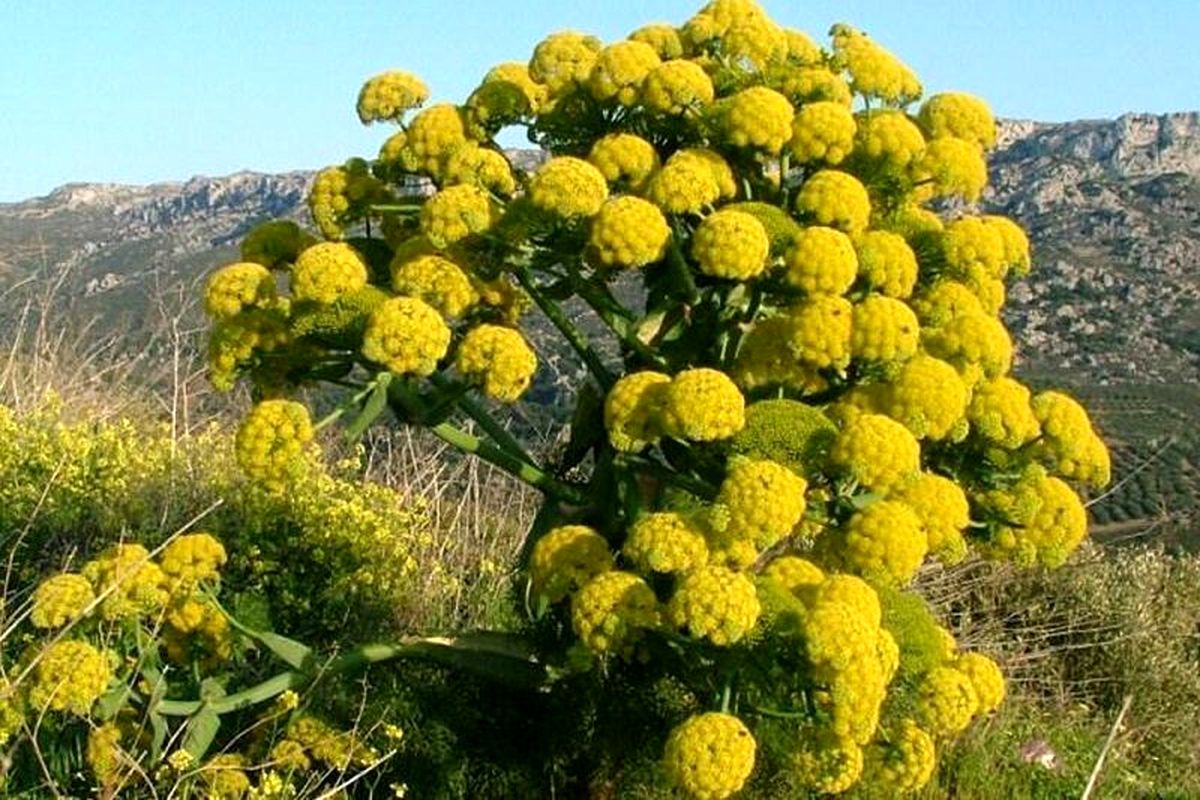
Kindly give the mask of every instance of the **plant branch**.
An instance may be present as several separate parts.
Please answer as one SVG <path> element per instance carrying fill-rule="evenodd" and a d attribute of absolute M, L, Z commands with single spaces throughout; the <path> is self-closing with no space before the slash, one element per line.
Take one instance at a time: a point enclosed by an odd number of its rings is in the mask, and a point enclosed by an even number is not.
<path fill-rule="evenodd" d="M 614 384 L 615 378 L 590 344 L 585 334 L 572 322 L 567 318 L 558 304 L 544 294 L 534 282 L 532 274 L 527 267 L 520 266 L 513 270 L 518 282 L 555 326 L 564 336 L 584 362 L 602 388 L 606 391 Z"/>

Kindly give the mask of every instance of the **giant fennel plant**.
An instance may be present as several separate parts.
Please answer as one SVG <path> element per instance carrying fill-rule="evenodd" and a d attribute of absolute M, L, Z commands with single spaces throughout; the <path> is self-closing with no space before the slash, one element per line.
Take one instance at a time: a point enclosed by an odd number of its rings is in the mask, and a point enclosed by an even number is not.
<path fill-rule="evenodd" d="M 537 488 L 544 498 L 520 556 L 528 629 L 514 634 L 407 640 L 346 652 L 320 665 L 326 675 L 370 662 L 421 656 L 559 693 L 586 672 L 610 687 L 649 676 L 671 696 L 656 769 L 670 792 L 710 800 L 765 786 L 769 796 L 876 792 L 886 797 L 921 789 L 934 773 L 937 751 L 1005 698 L 1000 667 L 983 653 L 963 652 L 909 586 L 923 566 L 981 556 L 1048 568 L 1060 566 L 1088 533 L 1081 488 L 1108 483 L 1110 457 L 1081 405 L 1061 391 L 1033 391 L 1012 375 L 1014 344 L 1001 318 L 1007 284 L 1031 269 L 1029 241 L 1014 221 L 978 211 L 997 126 L 984 101 L 961 92 L 928 95 L 911 69 L 865 33 L 839 23 L 826 46 L 774 22 L 751 0 L 714 0 L 680 27 L 651 24 L 610 45 L 579 32 L 554 33 L 536 45 L 529 61 L 496 65 L 462 104 L 431 104 L 419 77 L 394 70 L 368 80 L 357 99 L 359 119 L 391 129 L 376 159 L 355 159 L 317 174 L 308 201 L 318 237 L 285 220 L 259 225 L 242 241 L 241 261 L 214 272 L 206 287 L 212 381 L 220 388 L 248 380 L 258 401 L 237 432 L 237 457 L 248 476 L 284 494 L 318 459 L 317 432 L 339 419 L 357 437 L 386 411 Z M 217 545 L 192 537 L 164 552 L 152 582 L 141 573 L 99 607 L 140 603 L 144 583 L 167 593 L 173 641 L 219 658 L 228 622 L 213 601 L 188 594 L 219 562 Z M 555 339 L 575 353 L 582 377 L 560 400 L 570 404 L 569 431 L 555 461 L 539 459 L 501 421 L 502 406 L 521 402 L 538 375 L 537 345 Z M 90 644 L 68 638 L 37 664 L 39 680 L 22 704 L 86 714 L 108 683 L 107 662 Z M 232 696 L 158 702 L 162 714 L 184 716 L 196 741 L 228 710 L 264 702 L 313 679 L 315 654 L 297 642 L 255 633 L 292 668 Z M 60 576 L 38 589 L 35 623 L 60 624 L 85 605 L 104 580 Z M 498 132 L 522 126 L 546 158 L 528 172 L 495 142 Z M 315 424 L 296 391 L 315 385 L 345 390 L 338 409 Z M 36 692 L 71 663 L 70 692 Z M 120 549 L 106 557 L 117 565 L 137 556 Z"/>

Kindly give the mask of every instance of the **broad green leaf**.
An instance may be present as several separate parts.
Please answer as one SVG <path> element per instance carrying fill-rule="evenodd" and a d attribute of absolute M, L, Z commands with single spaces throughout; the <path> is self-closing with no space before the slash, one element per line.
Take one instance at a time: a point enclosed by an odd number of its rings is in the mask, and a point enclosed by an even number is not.
<path fill-rule="evenodd" d="M 220 727 L 220 716 L 213 710 L 206 706 L 188 720 L 182 746 L 197 762 L 202 760 L 210 747 Z"/>
<path fill-rule="evenodd" d="M 360 412 L 353 422 L 347 427 L 344 434 L 347 442 L 352 443 L 356 441 L 387 407 L 388 387 L 391 381 L 391 373 L 384 372 L 378 374 L 374 380 L 374 388 L 368 396 Z"/>

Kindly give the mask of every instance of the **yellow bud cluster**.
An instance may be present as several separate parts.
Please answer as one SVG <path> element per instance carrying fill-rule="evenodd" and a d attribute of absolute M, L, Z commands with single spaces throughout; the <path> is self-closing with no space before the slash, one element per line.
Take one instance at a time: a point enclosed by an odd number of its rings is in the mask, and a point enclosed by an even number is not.
<path fill-rule="evenodd" d="M 995 225 L 989 225 L 981 217 L 966 216 L 949 223 L 942 234 L 942 250 L 947 272 L 954 277 L 965 277 L 970 275 L 972 268 L 981 269 L 987 276 L 997 279 L 1003 279 L 1007 272 L 1006 254 L 1004 240 Z"/>
<path fill-rule="evenodd" d="M 469 236 L 487 232 L 495 222 L 495 210 L 491 199 L 485 191 L 472 185 L 460 184 L 446 187 L 425 202 L 421 209 L 420 220 L 421 230 L 435 247 L 445 247 L 465 239 Z"/>
<path fill-rule="evenodd" d="M 303 251 L 297 259 L 291 274 L 291 287 L 293 296 L 298 300 L 307 300 L 320 303 L 332 303 L 340 297 L 365 287 L 368 279 L 367 267 L 363 259 L 355 249 L 348 244 L 333 242 L 328 242 L 315 245 Z"/>
<path fill-rule="evenodd" d="M 498 83 L 507 84 L 516 88 L 522 93 L 531 112 L 537 112 L 545 102 L 547 95 L 547 88 L 532 78 L 527 64 L 518 62 L 507 62 L 497 65 L 490 69 L 483 79 L 483 84 Z"/>
<path fill-rule="evenodd" d="M 360 120 L 365 124 L 380 121 L 388 121 L 399 122 L 407 111 L 420 106 L 429 98 L 429 89 L 420 78 L 410 73 L 402 71 L 389 71 L 373 77 L 363 85 L 357 100 L 357 110 Z"/>
<path fill-rule="evenodd" d="M 698 368 L 681 372 L 672 379 L 666 390 L 661 412 L 662 430 L 669 436 L 690 441 L 703 442 L 727 439 L 741 430 L 745 423 L 745 401 L 734 382 L 722 372 L 709 368 Z"/>
<path fill-rule="evenodd" d="M 468 144 L 457 149 L 448 157 L 442 176 L 445 186 L 463 184 L 504 196 L 512 195 L 516 189 L 516 182 L 509 162 L 501 152 L 473 144 Z"/>
<path fill-rule="evenodd" d="M 314 433 L 308 411 L 302 404 L 285 400 L 265 400 L 255 406 L 239 427 L 235 439 L 235 452 L 239 466 L 251 478 L 274 490 L 281 490 L 288 480 L 298 474 L 303 468 L 305 447 L 312 441 Z"/>
<path fill-rule="evenodd" d="M 85 760 L 92 772 L 103 786 L 111 786 L 119 781 L 124 772 L 125 756 L 121 748 L 122 732 L 116 724 L 110 722 L 93 728 L 89 732 L 85 749 Z"/>
<path fill-rule="evenodd" d="M 876 294 L 872 294 L 853 306 L 851 337 L 851 354 L 853 358 L 882 362 L 905 361 L 917 352 L 920 338 L 920 327 L 916 315 L 907 304 L 894 298 Z"/>
<path fill-rule="evenodd" d="M 799 748 L 792 754 L 790 763 L 795 773 L 795 779 L 799 785 L 822 795 L 834 795 L 847 791 L 859 781 L 863 773 L 864 759 L 862 750 L 852 739 L 839 737 L 825 730 L 813 729 L 801 734 Z"/>
<path fill-rule="evenodd" d="M 697 63 L 688 60 L 676 59 L 667 61 L 655 67 L 648 75 L 643 85 L 642 96 L 646 106 L 661 113 L 676 116 L 692 113 L 698 113 L 714 102 L 715 92 L 711 78 Z"/>
<path fill-rule="evenodd" d="M 633 196 L 622 196 L 607 201 L 593 220 L 589 238 L 590 251 L 599 264 L 606 267 L 639 268 L 658 262 L 664 258 L 671 236 L 671 231 L 661 211 L 652 203 Z"/>
<path fill-rule="evenodd" d="M 748 390 L 775 385 L 786 386 L 805 394 L 821 391 L 827 387 L 827 383 L 812 366 L 800 362 L 791 350 L 790 339 L 795 331 L 792 320 L 785 316 L 763 318 L 748 332 L 743 340 L 731 374 L 740 386 Z"/>
<path fill-rule="evenodd" d="M 538 171 L 531 180 L 528 195 L 532 203 L 541 210 L 565 219 L 572 219 L 594 216 L 601 208 L 608 196 L 608 188 L 604 176 L 596 167 L 584 160 L 568 156 L 551 158 Z"/>
<path fill-rule="evenodd" d="M 162 570 L 176 587 L 188 590 L 201 582 L 215 579 L 218 575 L 220 567 L 227 562 L 227 553 L 221 542 L 208 533 L 180 534 L 169 542 L 163 549 L 159 559 Z"/>
<path fill-rule="evenodd" d="M 732 210 L 723 210 L 714 213 L 705 218 L 697 228 L 692 240 L 692 253 L 702 273 L 715 277 L 744 281 L 758 277 L 766 268 L 770 242 L 765 228 L 757 218 L 744 212 Z"/>
<path fill-rule="evenodd" d="M 1011 553 L 1017 560 L 1030 563 L 1035 561 L 1052 568 L 1062 565 L 1087 534 L 1087 512 L 1077 493 L 1059 478 L 1040 476 L 1033 478 L 1030 488 L 1036 509 L 1026 524 L 1018 526 L 1002 526 L 996 544 L 1002 551 Z"/>
<path fill-rule="evenodd" d="M 117 544 L 105 550 L 96 558 L 84 564 L 80 573 L 91 583 L 100 599 L 100 615 L 107 620 L 125 619 L 157 613 L 169 600 L 167 577 L 159 565 L 151 561 L 148 551 L 139 544 Z"/>
<path fill-rule="evenodd" d="M 1013 378 L 1000 377 L 982 382 L 975 387 L 968 411 L 968 417 L 975 432 L 991 443 L 1010 450 L 1018 448 L 1040 436 L 1040 426 L 1032 408 L 1030 390 Z"/>
<path fill-rule="evenodd" d="M 954 365 L 971 386 L 983 377 L 997 377 L 1006 374 L 1011 368 L 1013 356 L 1013 345 L 1007 330 L 999 320 L 986 314 L 969 312 L 953 316 L 944 325 L 929 330 L 923 342 L 929 353 Z"/>
<path fill-rule="evenodd" d="M 724 101 L 721 110 L 723 128 L 727 141 L 735 147 L 751 149 L 773 155 L 779 154 L 792 137 L 792 123 L 795 112 L 790 102 L 781 94 L 766 87 L 759 86 L 745 89 Z"/>
<path fill-rule="evenodd" d="M 817 295 L 793 307 L 787 315 L 790 331 L 788 345 L 791 351 L 799 361 L 816 368 L 844 367 L 850 362 L 853 313 L 853 305 L 843 297 Z"/>
<path fill-rule="evenodd" d="M 881 500 L 854 514 L 846 524 L 844 559 L 847 565 L 857 573 L 883 582 L 904 585 L 910 582 L 923 562 L 928 550 L 928 539 L 919 517 L 907 504 L 893 500 Z"/>
<path fill-rule="evenodd" d="M 868 769 L 877 774 L 880 785 L 898 795 L 915 792 L 926 786 L 932 777 L 936 764 L 936 748 L 932 737 L 913 721 L 905 719 L 890 737 L 887 743 L 875 746 L 870 753 Z"/>
<path fill-rule="evenodd" d="M 708 549 L 703 528 L 694 518 L 673 512 L 660 512 L 643 515 L 631 527 L 621 552 L 642 571 L 660 573 L 682 573 L 705 565 L 708 559 Z"/>
<path fill-rule="evenodd" d="M 576 84 L 582 84 L 587 80 L 602 44 L 594 37 L 569 31 L 552 34 L 536 46 L 528 69 L 532 79 L 547 86 L 552 94 L 558 94 Z"/>
<path fill-rule="evenodd" d="M 650 45 L 661 59 L 680 59 L 684 52 L 683 43 L 676 28 L 670 25 L 658 23 L 642 26 L 629 35 L 629 40 L 642 42 Z"/>
<path fill-rule="evenodd" d="M 918 276 L 918 264 L 915 254 L 902 236 L 891 232 L 874 230 L 864 233 L 854 243 L 857 255 L 859 273 L 871 288 L 889 297 L 903 299 L 911 295 Z"/>
<path fill-rule="evenodd" d="M 811 226 L 802 229 L 795 237 L 785 255 L 786 279 L 789 283 L 811 295 L 843 295 L 851 288 L 859 269 L 858 259 L 853 241 L 844 233 L 831 227 Z"/>
<path fill-rule="evenodd" d="M 769 84 L 796 105 L 802 107 L 806 104 L 829 101 L 843 106 L 848 110 L 852 107 L 853 99 L 850 87 L 840 75 L 822 66 L 810 66 L 798 69 L 781 69 L 768 74 Z"/>
<path fill-rule="evenodd" d="M 534 591 L 552 603 L 556 603 L 580 588 L 596 576 L 613 569 L 613 557 L 605 539 L 592 528 L 580 525 L 568 525 L 552 529 L 537 541 L 530 558 L 530 576 Z"/>
<path fill-rule="evenodd" d="M 1003 702 L 1006 692 L 1005 680 L 999 666 L 990 658 L 980 653 L 969 652 L 959 655 L 954 662 L 954 669 L 967 676 L 975 693 L 978 704 L 977 714 L 987 714 L 996 710 Z"/>
<path fill-rule="evenodd" d="M 628 40 L 609 45 L 601 50 L 594 61 L 588 80 L 588 86 L 593 97 L 602 102 L 611 101 L 624 106 L 633 106 L 640 97 L 642 84 L 650 73 L 662 62 L 653 47 L 645 43 L 633 40 Z"/>
<path fill-rule="evenodd" d="M 936 197 L 958 197 L 970 203 L 977 202 L 988 182 L 988 171 L 983 152 L 977 144 L 953 137 L 944 137 L 930 141 L 914 170 L 917 181 L 928 181 L 931 194 Z"/>
<path fill-rule="evenodd" d="M 796 556 L 785 555 L 773 559 L 763 570 L 763 576 L 777 581 L 790 591 L 799 595 L 808 589 L 816 587 L 823 583 L 825 579 L 825 574 L 817 565 L 810 561 Z"/>
<path fill-rule="evenodd" d="M 664 771 L 673 783 L 695 800 L 724 800 L 739 792 L 754 769 L 756 746 L 754 738 L 741 720 L 730 714 L 718 712 L 708 712 L 690 717 L 671 731 L 664 750 L 663 763 Z"/>
<path fill-rule="evenodd" d="M 888 417 L 877 414 L 865 413 L 857 416 L 840 431 L 830 453 L 831 462 L 843 470 L 871 491 L 885 492 L 914 476 L 920 469 L 920 445 L 906 427 Z"/>
<path fill-rule="evenodd" d="M 719 184 L 711 169 L 701 161 L 685 160 L 671 160 L 652 176 L 647 187 L 647 198 L 665 212 L 675 214 L 699 214 L 705 207 L 716 203 L 721 195 Z"/>
<path fill-rule="evenodd" d="M 772 461 L 741 458 L 735 458 L 729 464 L 716 501 L 724 507 L 728 513 L 727 527 L 737 538 L 751 538 L 759 549 L 767 549 L 789 535 L 800 521 L 806 506 L 805 499 L 806 481 L 787 468 Z"/>
<path fill-rule="evenodd" d="M 918 114 L 919 123 L 931 139 L 954 137 L 971 142 L 986 150 L 992 148 L 996 141 L 996 125 L 991 111 L 983 100 L 965 93 L 941 93 L 929 97 L 922 105 Z"/>
<path fill-rule="evenodd" d="M 897 374 L 886 385 L 880 397 L 880 411 L 906 426 L 916 438 L 938 441 L 960 439 L 966 432 L 965 420 L 970 394 L 967 386 L 950 363 L 922 354 L 918 355 L 904 363 Z"/>
<path fill-rule="evenodd" d="M 1003 243 L 1004 253 L 1004 265 L 1013 274 L 1019 277 L 1028 275 L 1031 265 L 1030 244 L 1026 233 L 1017 223 L 1006 217 L 994 215 L 986 215 L 982 217 L 984 223 L 999 234 Z"/>
<path fill-rule="evenodd" d="M 657 599 L 653 591 L 640 576 L 627 572 L 612 570 L 603 572 L 586 583 L 572 598 L 571 613 L 573 628 L 579 640 L 593 652 L 599 654 L 611 653 L 628 656 L 645 631 L 658 626 L 660 614 Z"/>
<path fill-rule="evenodd" d="M 362 354 L 368 359 L 382 365 L 395 374 L 429 375 L 436 370 L 438 362 L 445 356 L 450 344 L 451 332 L 438 312 L 420 299 L 405 297 L 397 297 L 384 302 L 371 313 L 363 338 Z"/>
<path fill-rule="evenodd" d="M 865 96 L 878 98 L 886 102 L 902 103 L 917 99 L 922 94 L 922 87 L 915 74 L 892 54 L 862 33 L 844 25 L 836 25 L 833 30 L 833 43 L 835 58 L 844 65 L 850 76 L 853 90 Z"/>
<path fill-rule="evenodd" d="M 753 69 L 762 69 L 772 64 L 780 63 L 787 58 L 789 51 L 789 40 L 783 29 L 764 16 L 755 15 L 743 17 L 730 25 L 722 38 L 721 45 L 722 54 L 736 62 L 741 62 Z"/>
<path fill-rule="evenodd" d="M 408 152 L 406 158 L 418 170 L 434 176 L 439 176 L 447 158 L 458 149 L 468 143 L 465 124 L 462 113 L 458 107 L 444 103 L 428 107 L 413 117 L 406 131 L 405 147 Z"/>
<path fill-rule="evenodd" d="M 817 224 L 834 227 L 852 234 L 865 230 L 870 220 L 871 204 L 867 190 L 859 180 L 850 174 L 834 170 L 821 170 L 810 177 L 802 186 L 796 197 L 796 211 L 800 216 L 809 218 Z"/>
<path fill-rule="evenodd" d="M 637 452 L 658 441 L 662 435 L 661 418 L 671 380 L 669 376 L 651 371 L 642 371 L 627 375 L 619 379 L 610 391 L 605 402 L 605 424 L 610 442 L 615 449 L 622 452 Z"/>
<path fill-rule="evenodd" d="M 1056 472 L 1064 477 L 1089 483 L 1098 488 L 1106 486 L 1111 477 L 1111 462 L 1107 447 L 1093 428 L 1086 411 L 1074 399 L 1062 392 L 1044 391 L 1035 396 L 1032 401 L 1033 412 L 1041 426 L 1042 438 L 1038 443 L 1039 452 Z"/>
<path fill-rule="evenodd" d="M 940 327 L 955 317 L 968 313 L 985 314 L 983 307 L 979 299 L 968 286 L 958 281 L 943 279 L 939 279 L 914 297 L 911 304 L 921 323 L 932 328 Z"/>
<path fill-rule="evenodd" d="M 901 172 L 918 161 L 925 149 L 925 140 L 919 128 L 901 111 L 884 110 L 861 113 L 858 117 L 857 136 L 855 155 L 868 160 L 875 167 Z"/>
<path fill-rule="evenodd" d="M 274 277 L 267 268 L 257 263 L 240 262 L 227 265 L 212 274 L 206 285 L 204 296 L 205 311 L 215 320 L 229 319 L 245 309 L 270 306 L 277 296 Z"/>
<path fill-rule="evenodd" d="M 479 300 L 479 296 L 466 273 L 454 262 L 437 255 L 424 255 L 401 262 L 393 261 L 391 268 L 393 289 L 399 294 L 418 299 L 450 318 L 459 317 L 472 308 Z"/>
<path fill-rule="evenodd" d="M 508 403 L 516 402 L 529 387 L 537 368 L 536 354 L 518 331 L 512 328 L 491 324 L 483 324 L 469 330 L 458 347 L 455 364 L 459 372 L 470 381 L 480 383 L 485 394 L 495 400 Z"/>
<path fill-rule="evenodd" d="M 888 497 L 905 504 L 917 514 L 927 537 L 929 552 L 948 564 L 958 563 L 966 556 L 966 544 L 962 534 L 970 522 L 969 502 L 963 489 L 951 479 L 931 473 L 923 473 L 890 493 Z"/>
<path fill-rule="evenodd" d="M 74 640 L 61 640 L 47 646 L 37 657 L 33 667 L 27 698 L 30 706 L 40 712 L 49 710 L 66 712 L 81 716 L 87 715 L 94 704 L 107 689 L 112 676 L 112 668 L 108 654 L 98 650 L 86 642 Z"/>
<path fill-rule="evenodd" d="M 615 186 L 624 184 L 634 189 L 640 189 L 660 165 L 660 160 L 657 152 L 649 142 L 635 135 L 626 133 L 613 133 L 598 139 L 592 147 L 587 161 L 596 167 L 607 181 Z"/>
<path fill-rule="evenodd" d="M 979 709 L 979 701 L 970 678 L 964 673 L 952 667 L 936 667 L 923 677 L 920 684 L 917 711 L 923 725 L 933 736 L 951 736 L 965 729 Z"/>
<path fill-rule="evenodd" d="M 95 600 L 95 595 L 92 585 L 84 576 L 73 573 L 63 573 L 47 579 L 40 584 L 34 592 L 30 617 L 31 624 L 39 628 L 58 628 L 81 616 Z"/>
<path fill-rule="evenodd" d="M 718 647 L 727 647 L 740 641 L 749 635 L 757 623 L 761 610 L 754 583 L 744 574 L 722 566 L 710 565 L 697 568 L 684 574 L 671 599 L 667 609 L 668 619 L 673 625 L 697 639 L 705 639 Z"/>
<path fill-rule="evenodd" d="M 789 144 L 792 155 L 798 164 L 820 163 L 835 166 L 845 160 L 854 147 L 857 125 L 853 115 L 845 105 L 831 101 L 819 101 L 803 105 L 793 119 L 793 134 Z"/>

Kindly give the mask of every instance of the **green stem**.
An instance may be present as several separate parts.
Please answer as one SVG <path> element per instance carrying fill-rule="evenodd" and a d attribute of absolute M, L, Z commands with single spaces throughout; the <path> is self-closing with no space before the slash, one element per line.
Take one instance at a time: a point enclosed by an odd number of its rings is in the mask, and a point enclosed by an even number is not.
<path fill-rule="evenodd" d="M 518 440 L 475 399 L 466 395 L 461 395 L 454 399 L 459 408 L 480 426 L 487 435 L 491 437 L 498 446 L 531 465 L 538 466 L 537 462 L 527 452 Z M 436 373 L 430 377 L 435 386 L 444 390 L 453 388 L 453 384 L 440 374 Z"/>
<path fill-rule="evenodd" d="M 673 275 L 683 290 L 686 302 L 690 305 L 694 305 L 700 300 L 700 292 L 695 283 L 694 278 L 685 258 L 680 244 L 683 239 L 679 224 L 675 224 L 672 231 L 672 235 L 668 251 L 668 263 Z"/>
<path fill-rule="evenodd" d="M 350 410 L 361 403 L 374 391 L 381 382 L 385 384 L 390 383 L 392 377 L 390 373 L 380 372 L 358 392 L 349 399 L 345 401 L 314 425 L 314 431 L 321 431 L 342 417 Z"/>
<path fill-rule="evenodd" d="M 496 466 L 546 494 L 575 505 L 586 505 L 586 499 L 573 487 L 558 480 L 538 467 L 514 455 L 492 443 L 478 438 L 448 423 L 444 422 L 428 428 L 434 435 L 463 452 L 473 455 Z"/>
<path fill-rule="evenodd" d="M 606 308 L 595 295 L 594 291 L 580 281 L 576 287 L 578 294 L 617 337 L 621 343 L 635 352 L 645 361 L 659 369 L 667 369 L 667 362 L 650 347 L 638 337 L 631 321 Z"/>
<path fill-rule="evenodd" d="M 615 378 L 589 343 L 585 334 L 567 318 L 558 304 L 545 295 L 535 284 L 531 273 L 527 267 L 522 266 L 515 269 L 514 273 L 519 283 L 543 312 L 568 341 L 606 392 L 615 383 Z"/>

